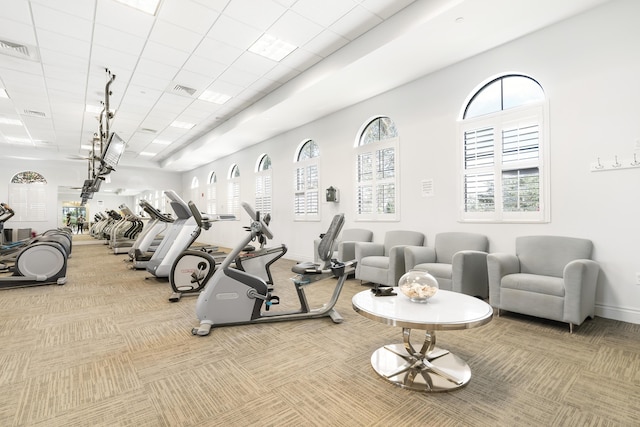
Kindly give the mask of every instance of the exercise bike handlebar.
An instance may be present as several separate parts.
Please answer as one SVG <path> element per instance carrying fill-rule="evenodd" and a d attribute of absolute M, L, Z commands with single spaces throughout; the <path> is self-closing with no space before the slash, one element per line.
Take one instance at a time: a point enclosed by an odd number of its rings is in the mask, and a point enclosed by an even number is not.
<path fill-rule="evenodd" d="M 251 218 L 253 222 L 252 227 L 251 226 L 252 231 L 261 232 L 268 239 L 273 239 L 273 234 L 265 222 L 265 221 L 260 218 L 258 213 L 246 202 L 242 202 L 242 206 L 247 213 Z M 254 230 L 254 224 L 259 224 L 260 226 L 258 230 Z"/>

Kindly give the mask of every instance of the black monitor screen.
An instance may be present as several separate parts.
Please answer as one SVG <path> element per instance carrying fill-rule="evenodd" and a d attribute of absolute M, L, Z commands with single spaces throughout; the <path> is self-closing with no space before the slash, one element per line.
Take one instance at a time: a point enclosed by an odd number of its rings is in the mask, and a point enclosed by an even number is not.
<path fill-rule="evenodd" d="M 111 169 L 115 169 L 125 149 L 126 142 L 120 138 L 114 131 L 109 138 L 107 145 L 102 156 L 102 161 L 104 165 Z"/>

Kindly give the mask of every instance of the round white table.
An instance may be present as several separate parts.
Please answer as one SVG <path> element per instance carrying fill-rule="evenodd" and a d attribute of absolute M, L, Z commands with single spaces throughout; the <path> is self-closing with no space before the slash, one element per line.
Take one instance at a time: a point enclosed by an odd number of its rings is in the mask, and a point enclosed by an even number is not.
<path fill-rule="evenodd" d="M 467 329 L 483 325 L 491 321 L 493 313 L 492 307 L 480 299 L 456 292 L 441 290 L 425 303 L 413 302 L 400 292 L 398 288 L 393 288 L 396 296 L 377 296 L 369 290 L 358 293 L 351 299 L 354 310 L 365 317 L 388 325 L 402 327 L 403 335 L 403 344 L 392 344 L 383 346 L 374 352 L 371 358 L 371 364 L 378 374 L 395 385 L 413 390 L 428 392 L 449 391 L 466 385 L 471 377 L 470 368 L 464 360 L 446 350 L 436 347 L 436 331 Z M 426 330 L 425 339 L 420 350 L 416 351 L 410 341 L 411 329 Z"/>

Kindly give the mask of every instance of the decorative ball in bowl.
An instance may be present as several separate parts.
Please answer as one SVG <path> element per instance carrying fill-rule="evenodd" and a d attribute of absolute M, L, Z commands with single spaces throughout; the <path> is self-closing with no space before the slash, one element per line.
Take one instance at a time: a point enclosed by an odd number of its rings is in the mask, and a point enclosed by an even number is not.
<path fill-rule="evenodd" d="M 437 280 L 432 275 L 425 271 L 411 270 L 401 277 L 398 283 L 398 287 L 402 293 L 414 302 L 424 303 L 436 294 L 439 288 Z"/>

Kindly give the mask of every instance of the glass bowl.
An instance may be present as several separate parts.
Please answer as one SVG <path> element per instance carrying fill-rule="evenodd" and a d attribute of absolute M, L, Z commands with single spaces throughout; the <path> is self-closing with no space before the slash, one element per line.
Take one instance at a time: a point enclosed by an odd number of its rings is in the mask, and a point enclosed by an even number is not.
<path fill-rule="evenodd" d="M 401 277 L 398 283 L 398 287 L 402 293 L 406 296 L 413 302 L 423 303 L 427 302 L 429 298 L 433 297 L 437 293 L 439 286 L 436 279 L 426 271 L 415 270 L 411 270 Z"/>

